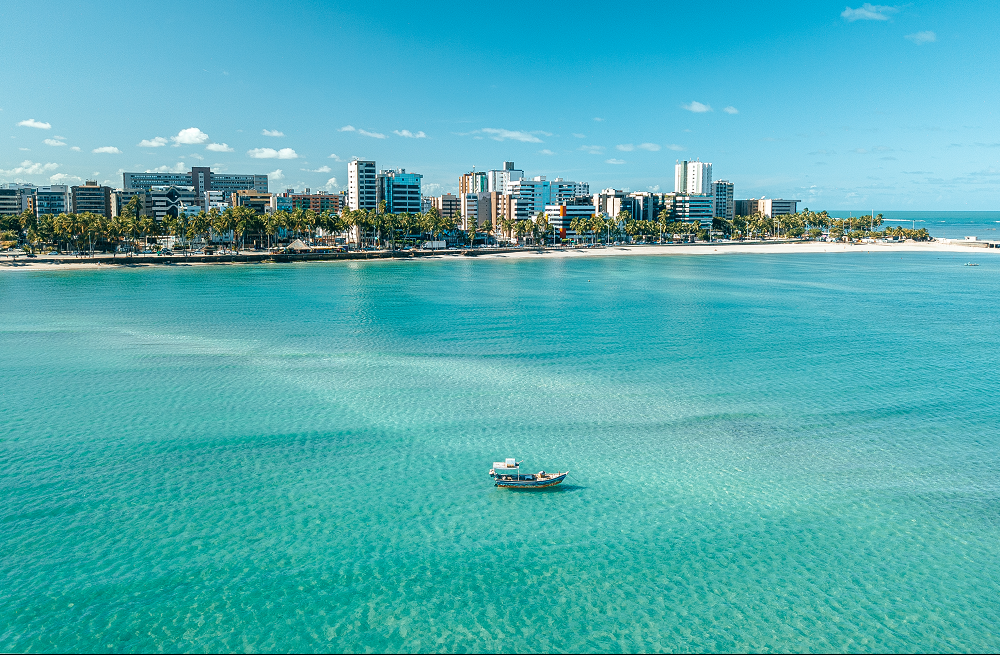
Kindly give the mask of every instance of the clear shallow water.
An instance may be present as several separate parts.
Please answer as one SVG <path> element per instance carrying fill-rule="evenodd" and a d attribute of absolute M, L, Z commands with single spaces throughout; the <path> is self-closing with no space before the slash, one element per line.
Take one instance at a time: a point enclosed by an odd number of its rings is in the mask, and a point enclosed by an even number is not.
<path fill-rule="evenodd" d="M 967 236 L 975 236 L 982 240 L 1000 241 L 1000 212 L 994 211 L 886 211 L 874 210 L 876 214 L 881 212 L 885 220 L 882 228 L 893 226 L 915 229 L 926 228 L 931 235 L 936 238 L 961 239 Z M 839 218 L 871 216 L 871 211 L 834 210 L 829 212 L 831 216 Z"/>
<path fill-rule="evenodd" d="M 1000 613 L 1000 453 L 999 258 L 978 253 L 944 254 L 593 258 L 585 260 L 393 262 L 4 274 L 0 285 L 0 651 L 278 651 L 997 650 Z M 485 472 L 496 458 L 517 455 L 531 469 L 571 468 L 570 482 L 549 492 L 524 494 L 494 489 Z"/>

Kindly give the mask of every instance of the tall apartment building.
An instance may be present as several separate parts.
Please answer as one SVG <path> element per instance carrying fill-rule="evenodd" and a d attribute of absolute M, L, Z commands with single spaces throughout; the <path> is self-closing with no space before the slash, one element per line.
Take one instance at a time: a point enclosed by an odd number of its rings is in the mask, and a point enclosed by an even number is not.
<path fill-rule="evenodd" d="M 377 208 L 377 183 L 376 165 L 375 161 L 354 160 L 348 164 L 348 206 L 350 210 L 357 210 L 362 209 L 369 210 Z"/>
<path fill-rule="evenodd" d="M 488 182 L 488 175 L 484 172 L 470 172 L 459 177 L 459 193 L 460 197 L 468 193 L 481 193 L 489 191 Z"/>
<path fill-rule="evenodd" d="M 148 190 L 154 186 L 186 186 L 193 187 L 196 195 L 200 198 L 205 191 L 220 191 L 228 198 L 234 193 L 244 190 L 252 190 L 264 193 L 268 192 L 268 175 L 236 174 L 227 174 L 213 173 L 209 167 L 194 167 L 190 172 L 178 173 L 123 173 L 123 189 L 128 190 L 137 189 Z"/>
<path fill-rule="evenodd" d="M 672 216 L 673 200 L 675 194 L 669 193 L 633 192 L 627 195 L 634 199 L 633 209 L 630 213 L 632 217 L 638 220 L 657 221 L 661 212 L 666 208 L 668 218 Z"/>
<path fill-rule="evenodd" d="M 565 204 L 575 198 L 585 197 L 590 198 L 589 183 L 568 181 L 561 178 L 557 178 L 550 182 L 550 203 L 554 205 Z"/>
<path fill-rule="evenodd" d="M 712 164 L 698 161 L 678 161 L 675 166 L 675 192 L 685 194 L 704 194 L 711 193 L 712 173 Z"/>
<path fill-rule="evenodd" d="M 712 194 L 714 197 L 714 210 L 715 216 L 728 220 L 732 220 L 735 214 L 734 197 L 734 184 L 728 181 L 723 180 L 712 183 Z"/>
<path fill-rule="evenodd" d="M 523 178 L 507 182 L 505 194 L 512 197 L 514 212 L 511 217 L 521 220 L 533 220 L 539 212 L 542 212 L 550 200 L 550 183 L 542 176 L 537 176 L 530 180 Z"/>
<path fill-rule="evenodd" d="M 514 162 L 505 162 L 503 170 L 492 170 L 487 172 L 487 191 L 499 193 L 509 193 L 508 189 L 508 185 L 512 182 L 520 180 L 524 177 L 524 171 L 519 169 L 514 169 Z"/>
<path fill-rule="evenodd" d="M 383 201 L 385 202 L 385 212 L 390 213 L 419 213 L 421 208 L 421 188 L 422 174 L 406 173 L 405 169 L 396 169 L 394 170 L 383 170 L 377 175 L 376 194 L 376 206 Z"/>
<path fill-rule="evenodd" d="M 71 192 L 73 212 L 78 213 L 88 212 L 103 215 L 108 218 L 112 218 L 112 207 L 111 188 L 100 184 L 96 181 L 88 181 L 83 185 L 71 187 Z"/>

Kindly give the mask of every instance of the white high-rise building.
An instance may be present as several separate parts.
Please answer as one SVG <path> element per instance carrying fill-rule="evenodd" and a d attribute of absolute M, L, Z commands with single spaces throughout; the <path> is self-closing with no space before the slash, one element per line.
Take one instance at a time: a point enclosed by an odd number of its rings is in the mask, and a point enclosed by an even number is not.
<path fill-rule="evenodd" d="M 375 161 L 354 160 L 349 163 L 348 170 L 348 205 L 351 210 L 366 209 L 376 209 L 378 184 Z"/>
<path fill-rule="evenodd" d="M 707 194 L 712 192 L 712 164 L 698 161 L 678 161 L 675 167 L 675 192 L 686 194 Z"/>
<path fill-rule="evenodd" d="M 510 181 L 507 185 L 506 195 L 511 196 L 515 203 L 516 210 L 515 215 L 517 220 L 533 220 L 539 212 L 543 212 L 550 199 L 550 182 L 546 180 L 544 176 L 537 176 L 531 180 L 521 179 L 514 181 Z"/>
<path fill-rule="evenodd" d="M 487 187 L 486 191 L 500 193 L 510 193 L 507 186 L 512 182 L 520 180 L 524 177 L 524 171 L 519 169 L 514 169 L 514 163 L 505 161 L 503 170 L 492 170 L 487 173 Z"/>

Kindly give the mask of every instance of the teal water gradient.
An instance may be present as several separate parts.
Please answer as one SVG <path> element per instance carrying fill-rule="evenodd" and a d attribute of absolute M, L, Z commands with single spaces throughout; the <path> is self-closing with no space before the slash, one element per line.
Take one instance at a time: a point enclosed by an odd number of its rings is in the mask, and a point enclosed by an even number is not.
<path fill-rule="evenodd" d="M 0 276 L 0 651 L 541 651 L 736 650 L 879 651 L 998 650 L 1000 614 L 1000 408 L 998 259 L 984 254 L 858 254 L 349 263 L 8 273 Z M 568 483 L 549 492 L 519 493 L 495 489 L 486 474 L 492 460 L 520 457 L 530 469 L 572 469 Z"/>

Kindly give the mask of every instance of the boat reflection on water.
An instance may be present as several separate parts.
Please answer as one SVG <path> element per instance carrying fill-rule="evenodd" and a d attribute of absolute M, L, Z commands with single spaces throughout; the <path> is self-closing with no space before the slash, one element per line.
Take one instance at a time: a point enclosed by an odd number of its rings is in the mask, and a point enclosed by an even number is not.
<path fill-rule="evenodd" d="M 557 485 L 564 481 L 569 472 L 546 473 L 544 470 L 534 474 L 520 474 L 520 463 L 513 458 L 508 458 L 503 462 L 494 462 L 493 467 L 488 473 L 494 480 L 495 486 L 508 488 L 529 490 L 540 489 Z"/>

